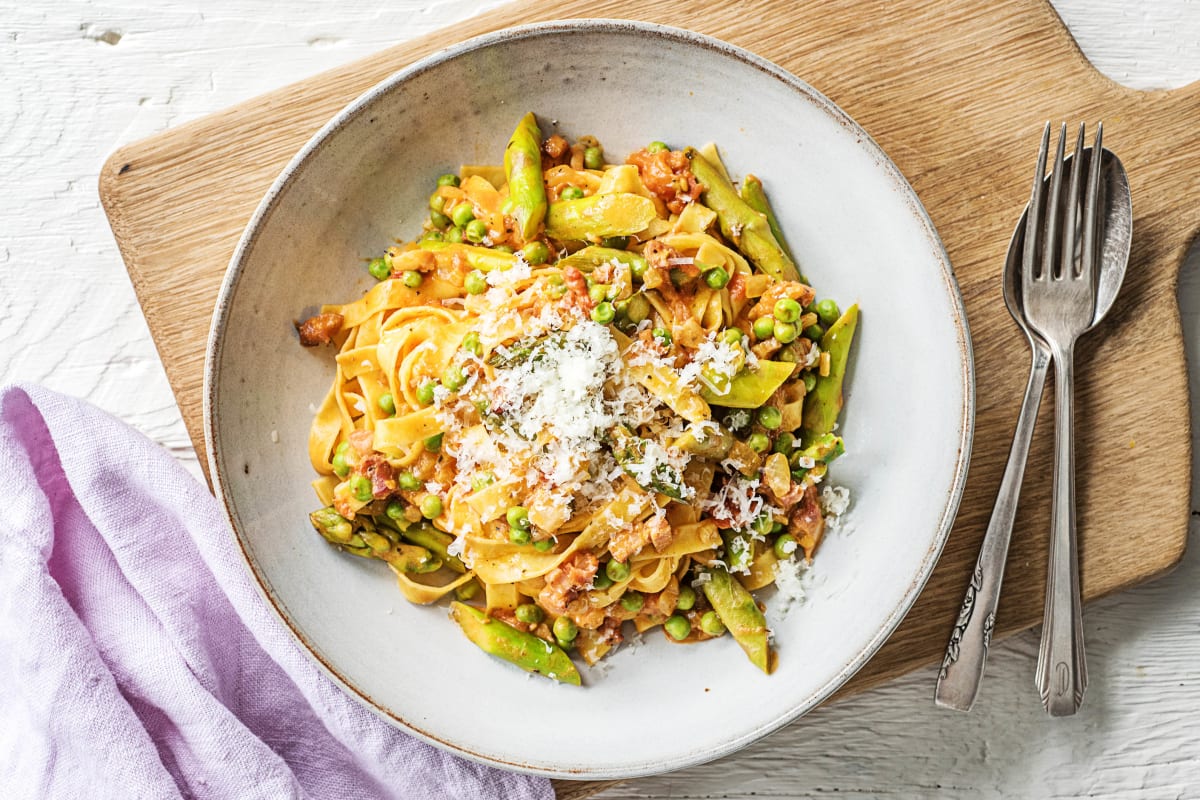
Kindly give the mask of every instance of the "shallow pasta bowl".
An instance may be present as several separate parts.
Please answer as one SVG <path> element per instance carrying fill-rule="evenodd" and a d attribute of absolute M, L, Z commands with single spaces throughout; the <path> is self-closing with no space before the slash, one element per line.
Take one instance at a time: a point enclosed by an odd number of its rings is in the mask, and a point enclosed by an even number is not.
<path fill-rule="evenodd" d="M 299 641 L 339 684 L 369 707 L 417 735 L 465 756 L 510 768 L 567 778 L 627 777 L 672 770 L 728 754 L 811 710 L 852 676 L 894 631 L 926 582 L 948 534 L 965 480 L 974 409 L 971 350 L 961 299 L 935 229 L 905 179 L 867 134 L 827 99 L 795 77 L 750 53 L 692 32 L 623 21 L 579 21 L 522 27 L 471 40 L 413 65 L 366 93 L 328 123 L 284 170 L 254 215 L 234 256 L 218 301 L 206 364 L 205 421 L 212 476 L 254 578 Z M 594 134 L 614 157 L 658 138 L 678 146 L 715 141 L 735 177 L 751 170 L 763 178 L 790 244 L 819 293 L 863 308 L 841 428 L 849 452 L 833 466 L 832 481 L 850 488 L 853 500 L 841 531 L 827 536 L 811 569 L 807 600 L 784 616 L 769 612 L 779 658 L 774 675 L 759 674 L 730 638 L 697 646 L 676 646 L 657 633 L 607 659 L 607 669 L 586 671 L 583 689 L 534 678 L 477 650 L 450 621 L 445 606 L 415 607 L 403 601 L 386 566 L 338 553 L 311 530 L 306 515 L 315 506 L 306 443 L 312 411 L 332 380 L 332 351 L 300 348 L 292 322 L 320 303 L 353 300 L 371 284 L 362 259 L 418 232 L 433 178 L 464 163 L 496 163 L 516 119 L 528 109 L 538 113 L 545 133 Z"/>

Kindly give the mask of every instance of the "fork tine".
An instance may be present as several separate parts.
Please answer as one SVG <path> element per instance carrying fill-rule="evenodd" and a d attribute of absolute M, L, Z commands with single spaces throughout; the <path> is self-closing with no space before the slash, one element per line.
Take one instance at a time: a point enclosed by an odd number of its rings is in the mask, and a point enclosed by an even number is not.
<path fill-rule="evenodd" d="M 1103 132 L 1103 122 L 1098 122 L 1094 144 L 1091 151 L 1090 167 L 1083 214 L 1081 277 L 1089 279 L 1096 268 L 1096 243 L 1101 213 L 1099 202 L 1100 179 L 1103 156 L 1102 136 Z"/>
<path fill-rule="evenodd" d="M 1074 278 L 1076 274 L 1075 263 L 1075 250 L 1077 242 L 1077 225 L 1080 218 L 1080 199 L 1079 190 L 1085 138 L 1085 126 L 1081 122 L 1074 152 L 1069 186 L 1065 199 L 1062 220 L 1063 227 L 1060 272 L 1064 279 Z"/>
<path fill-rule="evenodd" d="M 1044 185 L 1045 169 L 1048 152 L 1050 130 L 1051 124 L 1047 121 L 1044 128 L 1037 163 L 1036 171 L 1030 198 L 1025 227 L 1021 268 L 1023 285 L 1029 285 L 1036 277 L 1036 252 L 1038 233 L 1042 225 L 1041 208 L 1044 195 Z"/>
<path fill-rule="evenodd" d="M 1051 176 L 1051 182 L 1045 215 L 1046 223 L 1046 231 L 1043 246 L 1043 273 L 1048 279 L 1055 276 L 1055 253 L 1058 236 L 1059 210 L 1059 202 L 1063 168 L 1066 132 L 1066 123 L 1062 123 Z"/>

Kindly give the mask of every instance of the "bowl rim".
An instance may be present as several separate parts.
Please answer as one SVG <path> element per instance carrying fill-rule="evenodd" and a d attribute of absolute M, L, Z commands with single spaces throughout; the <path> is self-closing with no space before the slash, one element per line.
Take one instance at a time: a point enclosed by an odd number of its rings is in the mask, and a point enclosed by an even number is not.
<path fill-rule="evenodd" d="M 644 21 L 601 18 L 584 18 L 533 23 L 496 30 L 439 50 L 402 68 L 363 92 L 321 127 L 284 167 L 252 214 L 232 256 L 218 294 L 206 347 L 203 393 L 203 431 L 212 485 L 253 584 L 308 657 L 343 691 L 389 723 L 430 744 L 482 764 L 551 778 L 570 779 L 625 779 L 668 772 L 704 763 L 730 754 L 775 731 L 816 708 L 854 676 L 878 652 L 907 615 L 929 579 L 949 537 L 966 484 L 975 424 L 976 392 L 972 342 L 963 300 L 949 257 L 930 216 L 906 177 L 875 141 L 859 124 L 825 95 L 789 71 L 741 47 L 696 31 Z M 859 142 L 895 183 L 896 188 L 923 229 L 940 268 L 956 333 L 963 395 L 957 455 L 936 534 L 907 590 L 866 646 L 803 701 L 735 738 L 665 761 L 632 763 L 625 769 L 581 767 L 561 770 L 529 762 L 505 761 L 433 735 L 378 702 L 322 658 L 269 590 L 237 521 L 237 516 L 221 465 L 217 395 L 221 389 L 218 371 L 230 309 L 249 255 L 262 228 L 296 174 L 317 154 L 327 140 L 401 83 L 463 55 L 500 44 L 518 40 L 595 31 L 660 37 L 686 46 L 696 46 L 739 61 L 780 82 L 858 136 Z"/>

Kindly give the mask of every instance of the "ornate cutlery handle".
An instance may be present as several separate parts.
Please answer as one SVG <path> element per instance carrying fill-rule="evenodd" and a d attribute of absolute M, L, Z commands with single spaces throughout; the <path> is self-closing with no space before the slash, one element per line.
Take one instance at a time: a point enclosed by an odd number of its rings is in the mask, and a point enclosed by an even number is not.
<path fill-rule="evenodd" d="M 984 671 L 1000 593 L 1005 564 L 1031 440 L 1051 358 L 1047 345 L 1031 336 L 1032 360 L 1028 382 L 1018 418 L 1009 455 L 994 507 L 969 585 L 966 590 L 957 622 L 951 635 L 938 677 L 935 700 L 939 706 L 968 712 L 975 701 Z"/>

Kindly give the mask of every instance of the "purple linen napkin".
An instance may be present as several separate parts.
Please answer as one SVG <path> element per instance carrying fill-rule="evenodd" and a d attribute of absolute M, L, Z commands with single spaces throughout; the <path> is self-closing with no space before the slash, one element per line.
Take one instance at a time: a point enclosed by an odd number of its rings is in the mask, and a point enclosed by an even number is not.
<path fill-rule="evenodd" d="M 0 716 L 0 794 L 5 798 L 402 798 L 553 798 L 550 782 L 481 766 L 452 756 L 396 730 L 341 691 L 308 658 L 257 593 L 214 498 L 158 446 L 114 418 L 79 401 L 36 387 L 0 388 Z"/>

